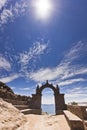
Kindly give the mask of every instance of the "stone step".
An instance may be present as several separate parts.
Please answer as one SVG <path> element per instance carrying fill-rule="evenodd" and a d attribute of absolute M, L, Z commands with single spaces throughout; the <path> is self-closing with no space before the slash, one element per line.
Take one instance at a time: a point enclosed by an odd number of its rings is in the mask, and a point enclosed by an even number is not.
<path fill-rule="evenodd" d="M 30 107 L 27 105 L 14 105 L 17 109 L 21 110 L 28 109 Z"/>
<path fill-rule="evenodd" d="M 67 110 L 65 110 L 63 111 L 69 125 L 71 129 L 72 130 L 85 130 L 84 127 L 83 121 L 78 117 L 69 111 Z"/>
<path fill-rule="evenodd" d="M 39 109 L 26 109 L 19 111 L 22 112 L 24 114 L 41 114 L 41 110 Z"/>

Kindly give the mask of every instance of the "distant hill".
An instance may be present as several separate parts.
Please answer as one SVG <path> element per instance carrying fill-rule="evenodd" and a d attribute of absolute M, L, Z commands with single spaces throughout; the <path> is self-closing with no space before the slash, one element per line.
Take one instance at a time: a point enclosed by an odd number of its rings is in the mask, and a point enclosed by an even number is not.
<path fill-rule="evenodd" d="M 0 91 L 6 91 L 11 93 L 14 94 L 13 90 L 4 83 L 0 81 Z"/>
<path fill-rule="evenodd" d="M 14 100 L 19 101 L 26 101 L 31 97 L 19 95 L 15 94 L 11 88 L 4 83 L 0 81 L 0 98 L 2 98 L 7 101 L 8 101 L 8 99 L 10 99 L 9 101 L 10 102 L 10 100 Z"/>
<path fill-rule="evenodd" d="M 12 89 L 5 84 L 6 83 L 0 82 L 0 97 L 4 99 L 14 99 L 15 97 L 15 95 Z"/>

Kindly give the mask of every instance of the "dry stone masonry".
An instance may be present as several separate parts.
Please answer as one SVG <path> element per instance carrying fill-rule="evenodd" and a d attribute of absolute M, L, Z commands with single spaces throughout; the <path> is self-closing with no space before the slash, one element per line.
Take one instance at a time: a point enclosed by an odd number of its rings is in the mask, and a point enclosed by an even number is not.
<path fill-rule="evenodd" d="M 41 107 L 41 101 L 42 93 L 43 89 L 48 88 L 52 89 L 54 93 L 55 101 L 55 112 L 58 116 L 58 114 L 62 114 L 64 112 L 62 111 L 66 109 L 66 106 L 64 98 L 64 94 L 60 94 L 59 88 L 58 85 L 55 87 L 51 84 L 47 83 L 49 82 L 47 80 L 46 83 L 40 87 L 38 85 L 36 89 L 36 94 L 32 94 L 32 97 L 30 101 L 29 102 L 30 109 L 34 109 L 37 110 L 38 109 L 39 110 L 39 114 L 43 113 L 42 112 Z"/>

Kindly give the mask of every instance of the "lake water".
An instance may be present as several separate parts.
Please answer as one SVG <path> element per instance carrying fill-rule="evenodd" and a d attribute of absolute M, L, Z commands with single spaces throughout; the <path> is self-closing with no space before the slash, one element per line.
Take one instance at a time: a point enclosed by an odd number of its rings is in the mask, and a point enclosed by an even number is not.
<path fill-rule="evenodd" d="M 55 104 L 42 104 L 41 108 L 42 106 L 42 112 L 47 112 L 49 114 L 55 115 Z"/>

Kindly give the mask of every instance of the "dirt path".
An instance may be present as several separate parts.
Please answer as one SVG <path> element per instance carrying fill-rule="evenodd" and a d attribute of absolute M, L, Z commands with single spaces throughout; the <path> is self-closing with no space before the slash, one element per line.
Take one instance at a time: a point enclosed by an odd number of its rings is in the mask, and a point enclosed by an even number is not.
<path fill-rule="evenodd" d="M 67 130 L 71 130 L 70 129 L 64 116 L 64 115 L 53 116 L 51 115 L 26 115 L 27 119 L 27 120 L 26 124 L 25 124 L 16 130 L 65 130 L 63 129 Z"/>

